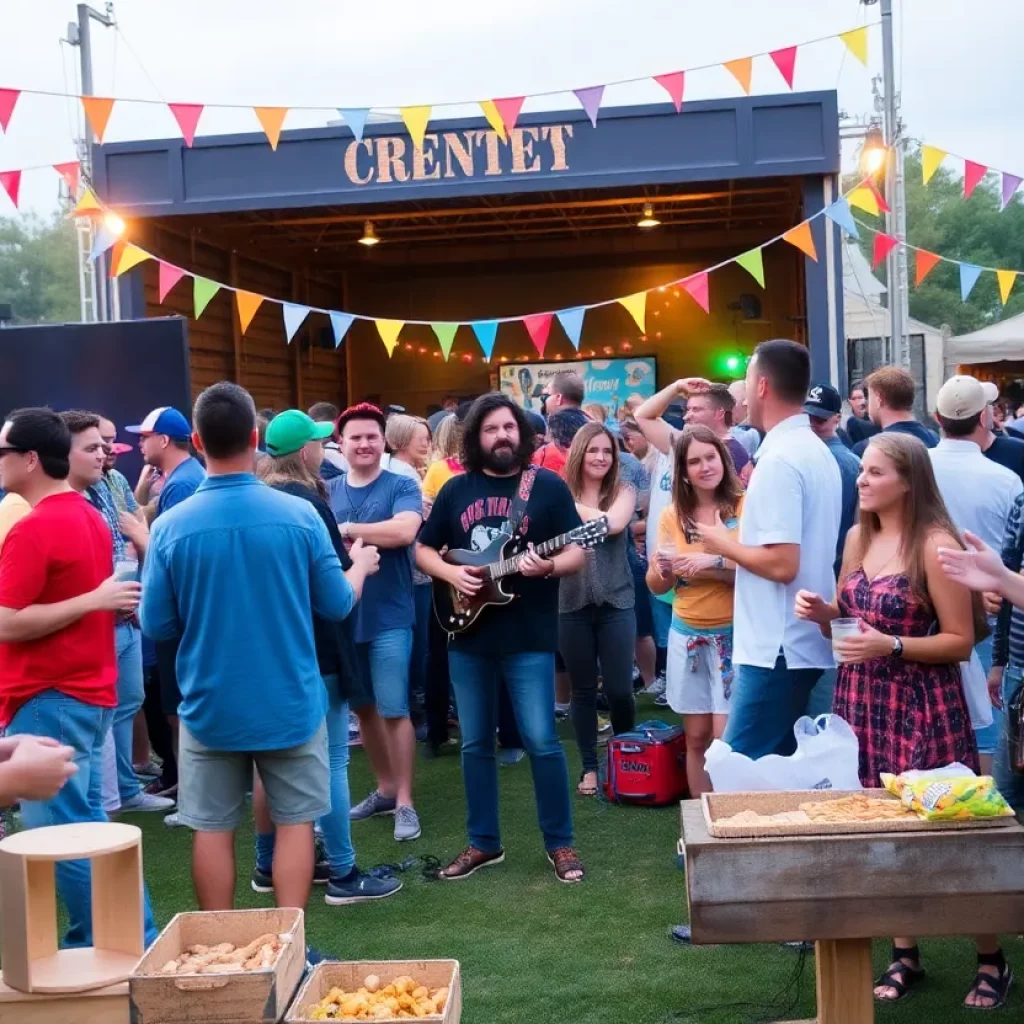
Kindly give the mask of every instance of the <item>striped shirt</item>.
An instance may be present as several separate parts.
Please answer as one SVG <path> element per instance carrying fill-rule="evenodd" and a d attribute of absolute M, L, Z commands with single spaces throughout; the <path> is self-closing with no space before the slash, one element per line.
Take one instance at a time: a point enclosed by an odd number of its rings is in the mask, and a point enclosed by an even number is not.
<path fill-rule="evenodd" d="M 997 620 L 993 644 L 993 666 L 1015 665 L 1024 667 L 1024 611 L 1004 601 Z M 1002 550 L 1003 562 L 1011 572 L 1019 573 L 1024 565 L 1024 494 L 1014 501 L 1008 520 Z"/>

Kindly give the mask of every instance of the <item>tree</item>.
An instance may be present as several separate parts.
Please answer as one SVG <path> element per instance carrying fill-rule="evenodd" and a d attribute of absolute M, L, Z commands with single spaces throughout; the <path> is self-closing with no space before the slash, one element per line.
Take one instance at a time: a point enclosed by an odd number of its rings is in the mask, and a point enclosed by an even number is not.
<path fill-rule="evenodd" d="M 81 319 L 77 265 L 77 245 L 75 227 L 58 213 L 48 222 L 32 214 L 14 218 L 0 218 L 0 303 L 11 303 L 16 324 L 25 324 L 48 322 L 75 321 Z"/>

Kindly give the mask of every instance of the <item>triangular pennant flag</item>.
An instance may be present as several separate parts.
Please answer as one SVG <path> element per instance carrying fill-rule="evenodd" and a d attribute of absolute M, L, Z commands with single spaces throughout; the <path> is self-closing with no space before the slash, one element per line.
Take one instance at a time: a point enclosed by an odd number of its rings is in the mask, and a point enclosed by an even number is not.
<path fill-rule="evenodd" d="M 70 215 L 71 217 L 86 216 L 91 216 L 102 212 L 102 207 L 95 194 L 90 188 L 86 188 Z"/>
<path fill-rule="evenodd" d="M 846 199 L 840 198 L 824 209 L 825 215 L 844 230 L 849 236 L 855 239 L 859 238 L 859 233 Z"/>
<path fill-rule="evenodd" d="M 947 152 L 928 145 L 922 145 L 921 149 L 922 175 L 924 184 L 927 184 L 946 156 Z"/>
<path fill-rule="evenodd" d="M 194 275 L 193 282 L 194 316 L 197 320 L 201 316 L 210 301 L 220 289 L 220 284 L 214 281 Z"/>
<path fill-rule="evenodd" d="M 354 319 L 354 315 L 342 312 L 332 311 L 329 315 L 334 336 L 336 349 L 340 345 Z"/>
<path fill-rule="evenodd" d="M 581 104 L 592 124 L 595 128 L 601 102 L 603 97 L 604 85 L 572 90 Z"/>
<path fill-rule="evenodd" d="M 382 341 L 387 351 L 390 358 L 397 344 L 398 335 L 404 326 L 404 321 L 377 319 L 375 322 Z"/>
<path fill-rule="evenodd" d="M 0 184 L 8 195 L 16 208 L 18 207 L 18 200 L 22 171 L 18 170 L 12 171 L 4 171 L 0 172 Z"/>
<path fill-rule="evenodd" d="M 642 333 L 646 331 L 646 314 L 647 292 L 638 292 L 626 297 L 620 298 L 618 301 L 631 315 L 637 324 Z"/>
<path fill-rule="evenodd" d="M 186 274 L 185 270 L 165 262 L 159 261 L 158 286 L 158 302 L 163 304 L 169 292 Z"/>
<path fill-rule="evenodd" d="M 876 269 L 886 258 L 893 248 L 898 245 L 898 239 L 892 236 L 880 232 L 875 235 L 873 246 L 873 253 L 872 270 Z"/>
<path fill-rule="evenodd" d="M 770 52 L 770 56 L 791 90 L 794 85 L 795 64 L 798 46 L 791 46 Z"/>
<path fill-rule="evenodd" d="M 850 191 L 846 197 L 847 201 L 850 206 L 856 207 L 874 216 L 879 216 L 880 210 L 876 196 L 870 189 L 865 186 L 860 186 Z"/>
<path fill-rule="evenodd" d="M 370 112 L 370 108 L 338 108 L 338 112 L 352 131 L 357 141 L 362 141 L 364 129 Z"/>
<path fill-rule="evenodd" d="M 1024 179 L 1008 172 L 1002 172 L 1001 199 L 1001 209 L 1004 209 L 1008 205 L 1016 191 Z"/>
<path fill-rule="evenodd" d="M 883 213 L 890 213 L 891 209 L 885 198 L 871 178 L 867 178 L 866 186 L 871 192 L 879 209 Z"/>
<path fill-rule="evenodd" d="M 920 249 L 916 251 L 915 262 L 915 287 L 919 286 L 932 269 L 940 262 L 941 258 L 938 254 L 925 250 Z"/>
<path fill-rule="evenodd" d="M 122 239 L 117 239 L 111 249 L 111 253 L 109 263 L 109 278 L 113 280 L 116 276 L 116 269 L 120 261 L 122 254 L 127 243 Z"/>
<path fill-rule="evenodd" d="M 523 317 L 523 323 L 539 355 L 543 356 L 547 342 L 553 317 L 550 312 Z"/>
<path fill-rule="evenodd" d="M 680 112 L 683 99 L 685 76 L 684 71 L 655 76 L 653 80 L 664 88 L 673 102 L 676 112 Z"/>
<path fill-rule="evenodd" d="M 244 336 L 256 313 L 266 298 L 262 295 L 241 290 L 236 290 L 235 295 L 241 332 Z"/>
<path fill-rule="evenodd" d="M 723 67 L 728 70 L 740 85 L 744 92 L 749 95 L 751 86 L 752 72 L 753 61 L 751 57 L 748 57 L 722 63 Z"/>
<path fill-rule="evenodd" d="M 763 289 L 764 287 L 764 275 L 762 251 L 761 248 L 755 248 L 740 255 L 735 258 L 735 262 L 737 263 L 751 274 Z"/>
<path fill-rule="evenodd" d="M 576 307 L 569 309 L 558 311 L 557 315 L 561 326 L 574 348 L 578 351 L 580 343 L 582 328 L 587 307 Z"/>
<path fill-rule="evenodd" d="M 965 160 L 964 185 L 964 199 L 968 198 L 973 192 L 979 183 L 988 172 L 988 167 L 970 160 Z"/>
<path fill-rule="evenodd" d="M 478 101 L 482 111 L 492 130 L 504 141 L 507 137 L 504 123 L 498 110 L 493 100 Z"/>
<path fill-rule="evenodd" d="M 961 298 L 963 302 L 966 302 L 971 292 L 981 273 L 983 268 L 979 266 L 967 263 L 961 263 L 959 267 L 960 277 Z"/>
<path fill-rule="evenodd" d="M 129 243 L 125 245 L 117 262 L 116 266 L 112 268 L 113 274 L 117 278 L 139 264 L 147 260 L 152 258 L 151 254 L 136 246 Z"/>
<path fill-rule="evenodd" d="M 79 161 L 72 161 L 53 165 L 54 169 L 64 180 L 67 183 L 69 191 L 72 197 L 76 195 L 78 190 L 80 178 L 80 165 Z"/>
<path fill-rule="evenodd" d="M 839 37 L 843 40 L 848 50 L 866 67 L 868 63 L 868 31 L 867 26 L 841 33 Z"/>
<path fill-rule="evenodd" d="M 525 97 L 521 96 L 495 99 L 493 103 L 507 132 L 511 132 L 515 128 Z"/>
<path fill-rule="evenodd" d="M 288 112 L 288 107 L 254 107 L 253 109 L 266 135 L 272 149 L 276 151 L 284 121 Z"/>
<path fill-rule="evenodd" d="M 400 108 L 400 113 L 416 149 L 422 149 L 423 143 L 431 113 L 431 106 L 410 106 Z"/>
<path fill-rule="evenodd" d="M 89 259 L 94 261 L 101 255 L 112 247 L 117 240 L 116 236 L 106 228 L 106 227 L 101 221 L 98 228 L 94 236 L 93 244 Z"/>
<path fill-rule="evenodd" d="M 817 262 L 817 256 L 816 247 L 813 239 L 810 222 L 806 221 L 786 232 L 783 236 L 784 240 L 802 251 L 808 257 Z"/>
<path fill-rule="evenodd" d="M 16 104 L 20 95 L 20 90 L 8 89 L 0 89 L 0 129 L 6 132 L 8 125 Z"/>
<path fill-rule="evenodd" d="M 478 321 L 471 324 L 480 346 L 486 358 L 490 360 L 492 355 L 495 343 L 498 326 L 498 321 Z"/>
<path fill-rule="evenodd" d="M 283 316 L 287 342 L 290 344 L 296 333 L 311 311 L 309 307 L 301 305 L 289 303 L 283 303 Z"/>
<path fill-rule="evenodd" d="M 709 275 L 706 271 L 684 279 L 681 283 L 682 287 L 701 307 L 706 313 L 710 313 L 709 292 Z"/>
<path fill-rule="evenodd" d="M 94 133 L 99 143 L 102 144 L 104 136 L 115 101 L 115 99 L 111 98 L 88 96 L 82 96 L 81 101 L 85 114 Z"/>
<path fill-rule="evenodd" d="M 169 103 L 168 107 L 176 119 L 187 146 L 192 147 L 199 119 L 204 109 L 204 105 L 187 103 Z"/>
<path fill-rule="evenodd" d="M 1004 306 L 1007 302 L 1017 276 L 1017 271 L 1009 270 L 997 270 L 996 273 L 1001 301 Z"/>
<path fill-rule="evenodd" d="M 443 322 L 441 323 L 432 323 L 431 327 L 438 339 L 443 354 L 446 361 L 448 360 L 451 352 L 454 340 L 459 324 Z"/>

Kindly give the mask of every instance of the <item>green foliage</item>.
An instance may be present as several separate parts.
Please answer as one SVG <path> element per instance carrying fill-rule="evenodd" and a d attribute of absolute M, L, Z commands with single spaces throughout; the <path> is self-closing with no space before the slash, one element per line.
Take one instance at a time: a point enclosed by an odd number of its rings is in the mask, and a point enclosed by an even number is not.
<path fill-rule="evenodd" d="M 11 303 L 16 324 L 28 324 L 46 322 L 77 321 L 80 317 L 76 238 L 74 225 L 58 213 L 49 222 L 31 214 L 14 218 L 0 218 L 0 303 Z"/>

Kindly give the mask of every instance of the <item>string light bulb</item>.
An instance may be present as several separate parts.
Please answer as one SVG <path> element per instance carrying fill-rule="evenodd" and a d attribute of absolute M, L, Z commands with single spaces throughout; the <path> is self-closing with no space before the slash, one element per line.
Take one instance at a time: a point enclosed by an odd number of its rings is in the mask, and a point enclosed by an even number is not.
<path fill-rule="evenodd" d="M 653 228 L 659 226 L 661 221 L 654 217 L 653 206 L 651 203 L 644 204 L 642 217 L 637 221 L 637 226 L 641 228 Z"/>
<path fill-rule="evenodd" d="M 103 217 L 103 223 L 106 230 L 115 238 L 120 238 L 124 233 L 126 229 L 125 221 L 116 213 L 112 211 L 107 211 Z"/>
<path fill-rule="evenodd" d="M 379 244 L 380 240 L 375 231 L 372 221 L 368 220 L 364 223 L 364 231 L 362 237 L 358 240 L 360 244 L 370 247 Z"/>

